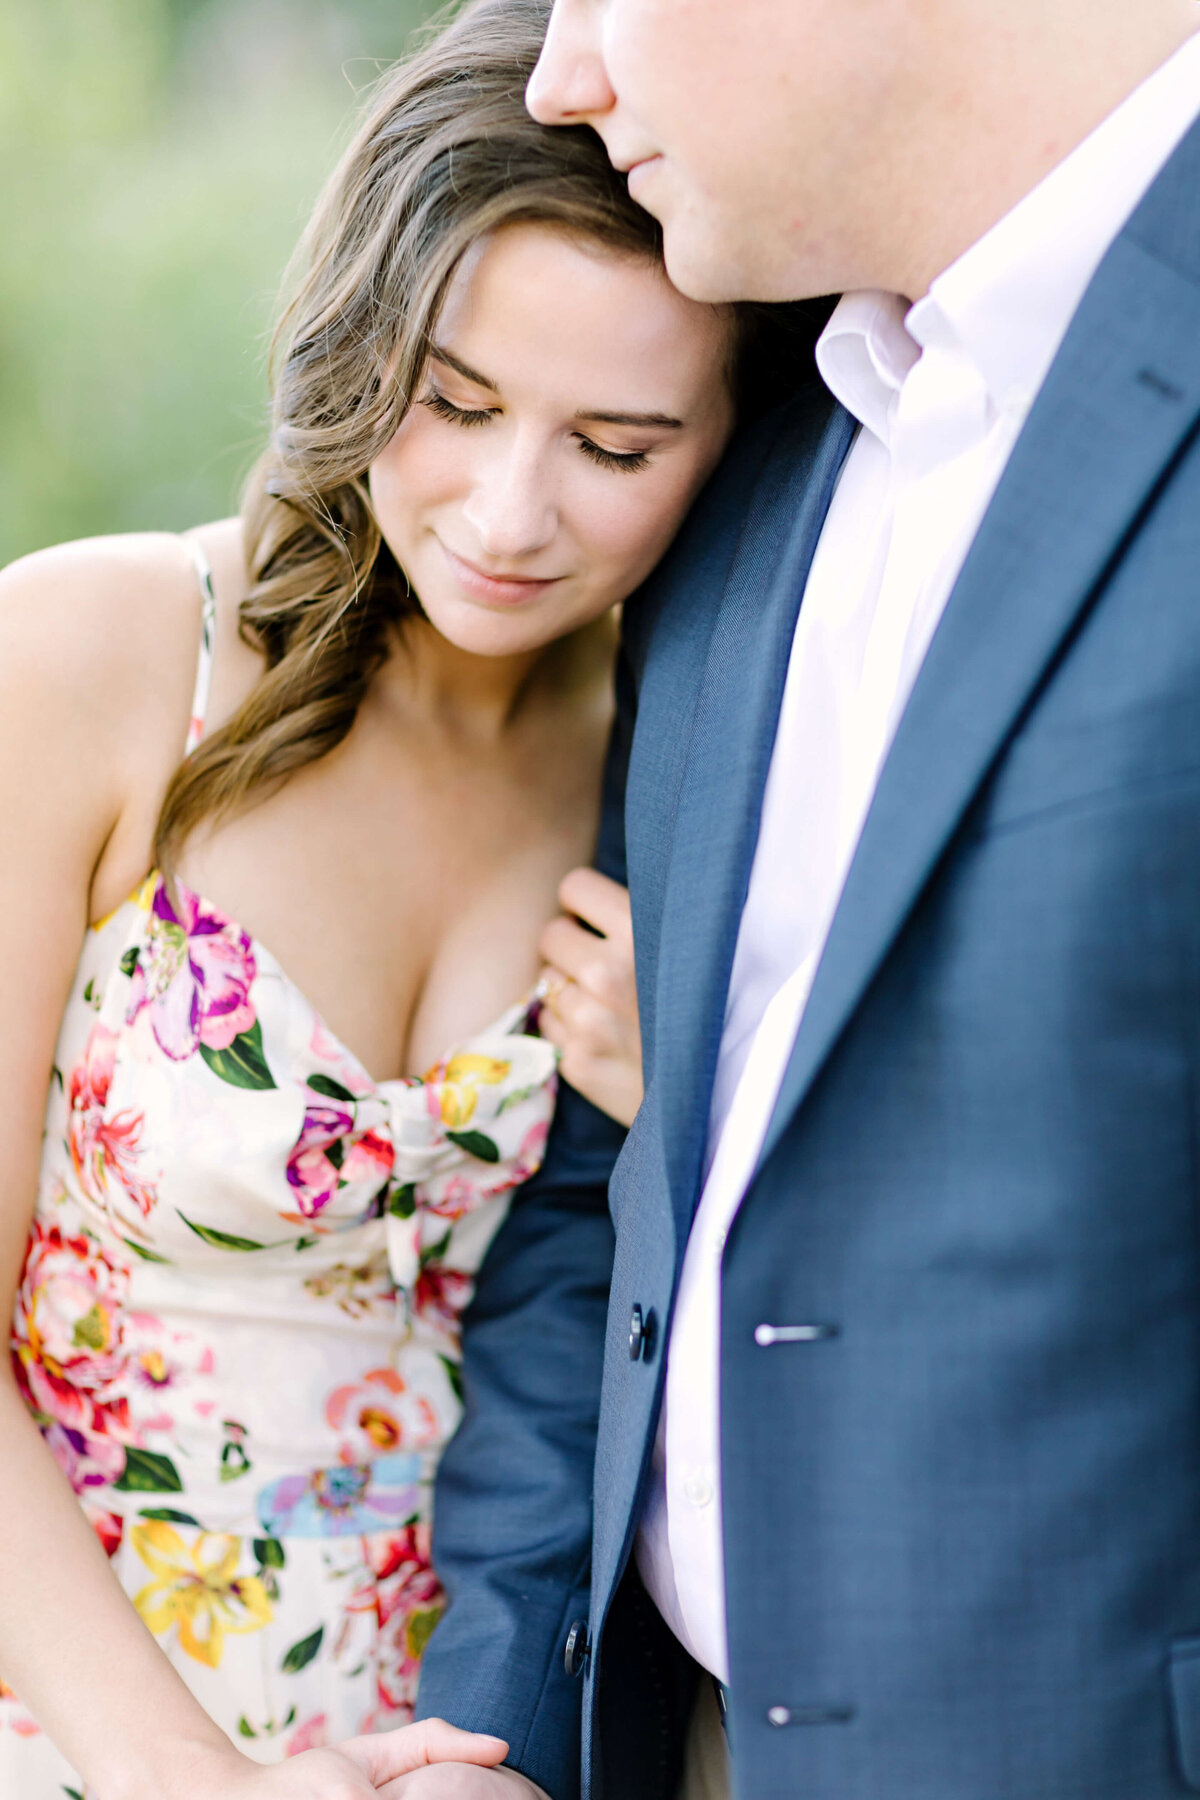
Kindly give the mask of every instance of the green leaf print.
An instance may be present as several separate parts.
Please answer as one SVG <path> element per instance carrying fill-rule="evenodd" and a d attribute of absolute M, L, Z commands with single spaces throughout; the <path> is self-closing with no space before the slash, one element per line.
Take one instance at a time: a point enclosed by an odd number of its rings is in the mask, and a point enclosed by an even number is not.
<path fill-rule="evenodd" d="M 63 1794 L 67 1796 L 69 1800 L 86 1800 L 81 1791 L 67 1786 L 63 1785 L 62 1790 Z"/>
<path fill-rule="evenodd" d="M 444 1612 L 444 1608 L 438 1607 L 415 1611 L 410 1617 L 405 1628 L 406 1646 L 413 1659 L 421 1659 L 431 1637 Z"/>
<path fill-rule="evenodd" d="M 284 1546 L 277 1538 L 266 1537 L 253 1540 L 252 1548 L 260 1567 L 267 1568 L 281 1569 L 285 1567 L 286 1557 Z"/>
<path fill-rule="evenodd" d="M 344 1086 L 329 1076 L 318 1073 L 307 1078 L 306 1085 L 310 1090 L 327 1098 L 355 1106 L 357 1098 Z"/>
<path fill-rule="evenodd" d="M 166 1507 L 150 1507 L 139 1509 L 139 1518 L 179 1524 L 200 1529 L 199 1521 L 193 1516 L 187 1513 Z"/>
<path fill-rule="evenodd" d="M 420 1266 L 423 1270 L 429 1263 L 443 1259 L 450 1245 L 452 1234 L 452 1228 L 448 1227 L 442 1237 L 437 1242 L 421 1248 L 419 1260 Z"/>
<path fill-rule="evenodd" d="M 166 1456 L 134 1447 L 127 1447 L 125 1467 L 120 1477 L 113 1485 L 118 1491 L 133 1492 L 183 1492 L 183 1484 L 172 1461 Z"/>
<path fill-rule="evenodd" d="M 185 1225 L 204 1241 L 215 1248 L 243 1252 L 259 1251 L 270 1248 L 280 1247 L 286 1239 L 272 1245 L 226 1233 L 194 1222 L 180 1212 L 178 1215 Z"/>
<path fill-rule="evenodd" d="M 512 1092 L 502 1099 L 496 1110 L 496 1116 L 500 1116 L 510 1109 L 526 1101 L 539 1091 L 539 1084 L 533 1084 Z"/>
<path fill-rule="evenodd" d="M 408 1183 L 393 1190 L 388 1199 L 387 1210 L 389 1214 L 403 1219 L 412 1217 L 416 1209 L 416 1201 L 415 1184 Z"/>
<path fill-rule="evenodd" d="M 248 1720 L 245 1715 L 241 1715 L 238 1720 L 237 1727 L 238 1732 L 243 1738 L 250 1739 L 256 1738 L 258 1734 Z"/>
<path fill-rule="evenodd" d="M 462 1403 L 464 1395 L 462 1372 L 459 1364 L 447 1356 L 439 1354 L 439 1359 L 443 1365 L 452 1389 L 458 1401 Z"/>
<path fill-rule="evenodd" d="M 138 947 L 134 946 L 128 949 L 121 957 L 119 965 L 122 973 L 128 978 L 132 978 L 136 971 L 139 963 L 140 952 Z"/>
<path fill-rule="evenodd" d="M 254 1025 L 247 1031 L 236 1037 L 227 1049 L 219 1050 L 213 1049 L 203 1043 L 199 1045 L 200 1055 L 211 1070 L 221 1079 L 233 1086 L 253 1090 L 268 1090 L 277 1087 L 267 1064 L 262 1043 L 261 1022 L 256 1019 Z"/>
<path fill-rule="evenodd" d="M 128 1238 L 122 1238 L 122 1242 L 141 1259 L 151 1263 L 169 1265 L 169 1259 L 146 1248 L 135 1241 Z"/>
<path fill-rule="evenodd" d="M 489 1163 L 497 1163 L 500 1159 L 499 1149 L 491 1138 L 477 1131 L 466 1131 L 460 1132 L 448 1130 L 446 1134 L 447 1139 L 455 1144 L 476 1159 Z"/>
<path fill-rule="evenodd" d="M 282 1659 L 281 1668 L 284 1673 L 296 1673 L 304 1669 L 317 1656 L 323 1640 L 324 1626 L 319 1626 L 313 1633 L 293 1644 Z"/>

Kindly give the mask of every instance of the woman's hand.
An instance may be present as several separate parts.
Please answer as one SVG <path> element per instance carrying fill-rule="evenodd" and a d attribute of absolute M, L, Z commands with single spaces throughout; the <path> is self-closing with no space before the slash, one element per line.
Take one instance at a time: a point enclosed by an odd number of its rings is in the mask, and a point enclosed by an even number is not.
<path fill-rule="evenodd" d="M 541 1033 L 561 1050 L 563 1076 L 587 1099 L 626 1126 L 630 1125 L 644 1095 L 629 896 L 626 889 L 591 868 L 570 871 L 558 890 L 564 915 L 552 921 L 541 935 L 540 948 L 547 965 L 543 980 L 545 997 L 541 1021 Z"/>
<path fill-rule="evenodd" d="M 207 1749 L 191 1760 L 181 1756 L 170 1780 L 156 1785 L 156 1793 L 166 1800 L 252 1800 L 379 1800 L 398 1800 L 411 1790 L 404 1779 L 441 1763 L 453 1782 L 453 1769 L 465 1777 L 498 1767 L 509 1746 L 499 1738 L 464 1731 L 436 1718 L 393 1730 L 349 1740 L 335 1747 L 310 1750 L 275 1766 L 258 1766 L 228 1745 L 214 1757 Z M 453 1785 L 442 1791 L 454 1793 Z"/>

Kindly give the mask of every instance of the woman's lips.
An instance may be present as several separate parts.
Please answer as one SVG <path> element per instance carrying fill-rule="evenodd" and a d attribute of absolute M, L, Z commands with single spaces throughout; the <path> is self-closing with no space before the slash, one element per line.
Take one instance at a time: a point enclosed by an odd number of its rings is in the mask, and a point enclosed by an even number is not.
<path fill-rule="evenodd" d="M 438 539 L 453 574 L 460 585 L 473 596 L 495 605 L 513 605 L 535 598 L 563 578 L 532 578 L 500 577 L 488 574 L 454 552 Z"/>
<path fill-rule="evenodd" d="M 644 185 L 645 178 L 649 177 L 658 166 L 662 159 L 659 153 L 636 162 L 630 167 L 627 173 L 627 185 L 632 198 L 636 189 Z"/>

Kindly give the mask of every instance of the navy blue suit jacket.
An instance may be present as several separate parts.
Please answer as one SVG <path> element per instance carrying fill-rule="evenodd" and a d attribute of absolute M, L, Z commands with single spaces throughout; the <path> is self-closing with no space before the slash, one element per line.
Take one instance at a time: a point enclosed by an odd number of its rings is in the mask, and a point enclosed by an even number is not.
<path fill-rule="evenodd" d="M 1200 128 L 1179 149 L 1095 277 L 1020 439 L 937 632 L 883 772 L 793 1052 L 761 1160 L 723 1255 L 721 1371 L 724 1526 L 736 1781 L 741 1800 L 1162 1800 L 1200 1787 Z M 662 1388 L 664 1340 L 697 1189 L 724 1000 L 797 607 L 852 424 L 816 391 L 740 445 L 630 616 L 601 862 L 631 884 L 647 1068 L 647 1097 L 602 1196 L 616 1140 L 598 1116 L 568 1095 L 545 1170 L 514 1212 L 485 1270 L 466 1336 L 467 1417 L 442 1469 L 434 1544 L 453 1602 L 428 1651 L 421 1707 L 510 1737 L 513 1759 L 557 1799 L 669 1800 L 691 1672 L 628 1571 Z M 759 1322 L 833 1327 L 810 1342 L 758 1344 Z M 591 1650 L 576 1681 L 562 1667 L 573 1621 L 587 1620 Z M 657 1323 L 649 1355 L 630 1360 L 633 1307 Z"/>

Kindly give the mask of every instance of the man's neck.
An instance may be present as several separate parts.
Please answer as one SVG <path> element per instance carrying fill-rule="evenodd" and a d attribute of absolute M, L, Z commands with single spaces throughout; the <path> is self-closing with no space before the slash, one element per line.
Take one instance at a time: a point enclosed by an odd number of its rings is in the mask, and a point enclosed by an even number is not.
<path fill-rule="evenodd" d="M 1152 8 L 1148 19 L 1137 5 L 1101 8 L 1094 32 L 1064 34 L 1060 45 L 1048 29 L 1033 58 L 1025 32 L 996 33 L 978 79 L 958 83 L 959 100 L 944 112 L 940 130 L 929 133 L 918 158 L 908 155 L 910 191 L 922 195 L 922 204 L 879 220 L 880 279 L 857 284 L 883 287 L 917 300 L 935 280 L 1030 192 L 1192 36 L 1200 25 L 1200 8 L 1191 0 L 1173 6 Z"/>

